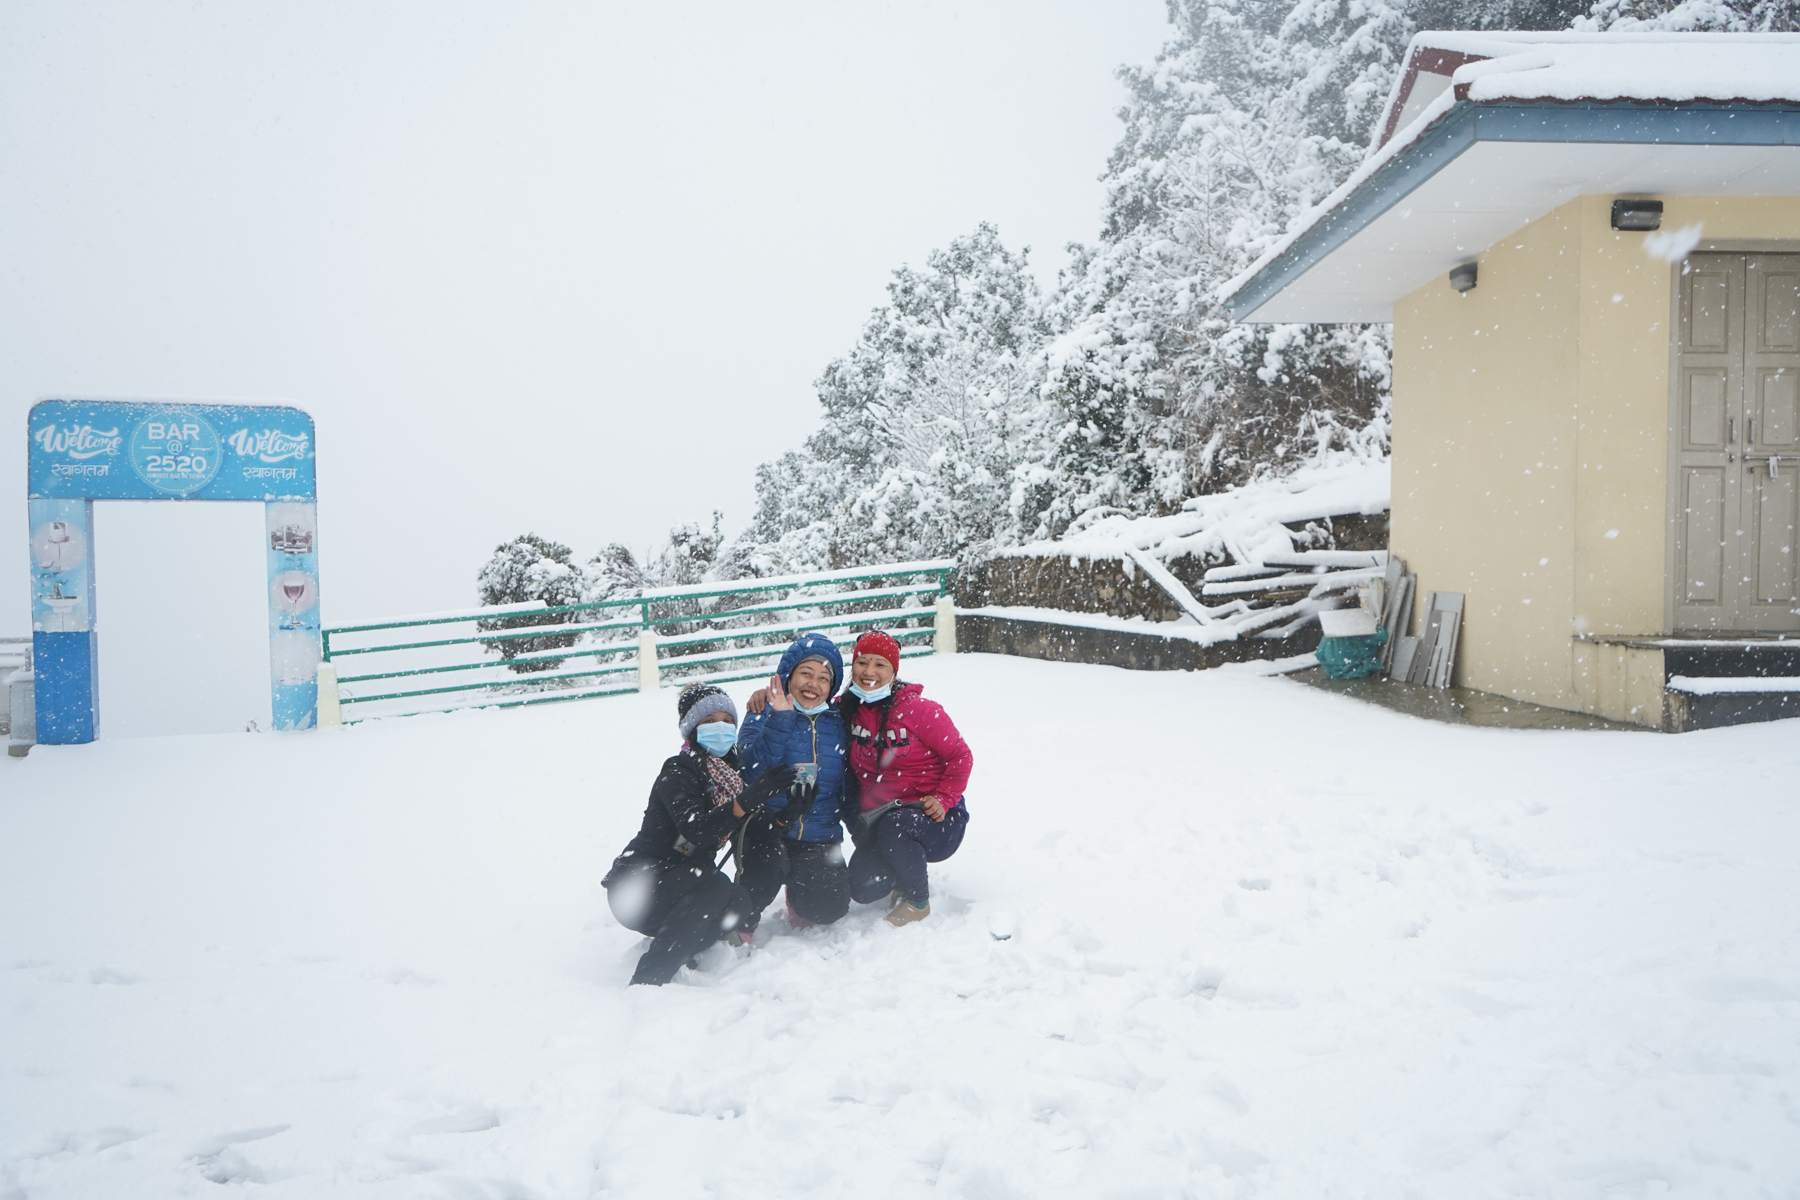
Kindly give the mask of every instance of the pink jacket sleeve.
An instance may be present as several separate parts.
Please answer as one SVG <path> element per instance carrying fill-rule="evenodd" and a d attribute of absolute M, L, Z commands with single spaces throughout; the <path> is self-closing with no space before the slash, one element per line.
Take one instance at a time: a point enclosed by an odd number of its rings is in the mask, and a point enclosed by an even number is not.
<path fill-rule="evenodd" d="M 909 723 L 915 736 L 943 763 L 943 774 L 934 791 L 946 799 L 954 799 L 964 794 L 972 772 L 973 755 L 965 740 L 942 707 L 935 702 L 926 700 L 920 706 L 928 705 L 932 711 L 922 720 L 915 718 Z"/>

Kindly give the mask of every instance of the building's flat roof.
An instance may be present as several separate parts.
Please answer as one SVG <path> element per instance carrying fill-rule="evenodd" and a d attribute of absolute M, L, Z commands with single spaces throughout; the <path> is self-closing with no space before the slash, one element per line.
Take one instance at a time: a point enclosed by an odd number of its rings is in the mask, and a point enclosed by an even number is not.
<path fill-rule="evenodd" d="M 1414 39 L 1407 69 L 1390 100 L 1390 137 L 1344 185 L 1308 214 L 1249 269 L 1219 290 L 1238 322 L 1387 322 L 1395 300 L 1560 205 L 1581 194 L 1727 196 L 1800 194 L 1800 35 L 1428 34 Z"/>

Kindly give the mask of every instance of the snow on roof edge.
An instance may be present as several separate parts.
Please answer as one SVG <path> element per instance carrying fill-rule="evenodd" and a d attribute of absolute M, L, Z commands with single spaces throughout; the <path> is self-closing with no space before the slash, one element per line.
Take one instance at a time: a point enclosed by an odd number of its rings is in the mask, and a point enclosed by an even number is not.
<path fill-rule="evenodd" d="M 1478 54 L 1490 51 L 1517 53 L 1519 47 L 1538 45 L 1623 46 L 1627 43 L 1691 43 L 1704 38 L 1708 44 L 1779 44 L 1800 43 L 1800 33 L 1639 31 L 1597 33 L 1567 30 L 1555 31 L 1443 31 L 1419 31 L 1408 44 L 1407 61 L 1416 49 L 1425 48 Z"/>
<path fill-rule="evenodd" d="M 1226 305 L 1373 176 L 1411 146 L 1459 103 L 1603 102 L 1637 102 L 1666 105 L 1705 103 L 1758 105 L 1800 102 L 1800 34 L 1678 33 L 1663 32 L 1606 34 L 1559 31 L 1555 33 L 1422 31 L 1407 45 L 1405 78 L 1419 50 L 1441 50 L 1488 55 L 1484 60 L 1465 64 L 1451 74 L 1452 85 L 1367 158 L 1343 184 L 1305 214 L 1246 269 L 1215 288 L 1214 301 Z M 1567 46 L 1615 51 L 1643 46 L 1672 44 L 1711 49 L 1758 46 L 1792 47 L 1796 52 L 1795 69 L 1763 97 L 1744 95 L 1713 97 L 1696 94 L 1628 95 L 1614 83 L 1590 90 L 1598 94 L 1572 94 L 1569 87 L 1532 90 L 1506 87 L 1507 76 L 1577 72 L 1583 64 L 1561 62 L 1548 47 Z M 1653 85 L 1654 90 L 1679 93 L 1681 89 L 1669 87 L 1666 82 Z M 1389 107 L 1398 102 L 1400 83 L 1390 93 Z"/>

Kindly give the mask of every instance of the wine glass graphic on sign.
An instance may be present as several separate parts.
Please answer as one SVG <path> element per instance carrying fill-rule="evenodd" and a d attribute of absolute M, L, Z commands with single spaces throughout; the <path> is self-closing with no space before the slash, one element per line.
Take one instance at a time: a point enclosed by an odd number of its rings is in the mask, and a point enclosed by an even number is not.
<path fill-rule="evenodd" d="M 316 606 L 318 594 L 317 580 L 307 571 L 297 569 L 280 572 L 271 582 L 271 601 L 277 610 L 290 616 L 297 617 Z"/>

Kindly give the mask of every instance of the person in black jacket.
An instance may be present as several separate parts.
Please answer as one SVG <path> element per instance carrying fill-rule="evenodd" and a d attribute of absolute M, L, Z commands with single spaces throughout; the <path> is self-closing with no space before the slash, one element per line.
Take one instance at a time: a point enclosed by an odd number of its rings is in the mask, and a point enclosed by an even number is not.
<path fill-rule="evenodd" d="M 736 752 L 737 710 L 729 696 L 715 686 L 695 684 L 683 689 L 678 699 L 678 723 L 684 741 L 680 752 L 666 760 L 652 788 L 639 832 L 617 858 L 603 881 L 611 911 L 623 926 L 655 939 L 640 959 L 630 983 L 665 985 L 694 954 L 741 927 L 753 906 L 748 894 L 714 866 L 714 855 L 748 819 L 763 813 L 770 798 L 789 792 L 796 773 L 792 765 L 770 770 L 748 786 L 743 781 Z M 812 797 L 801 803 L 784 803 L 786 812 L 805 812 Z"/>

